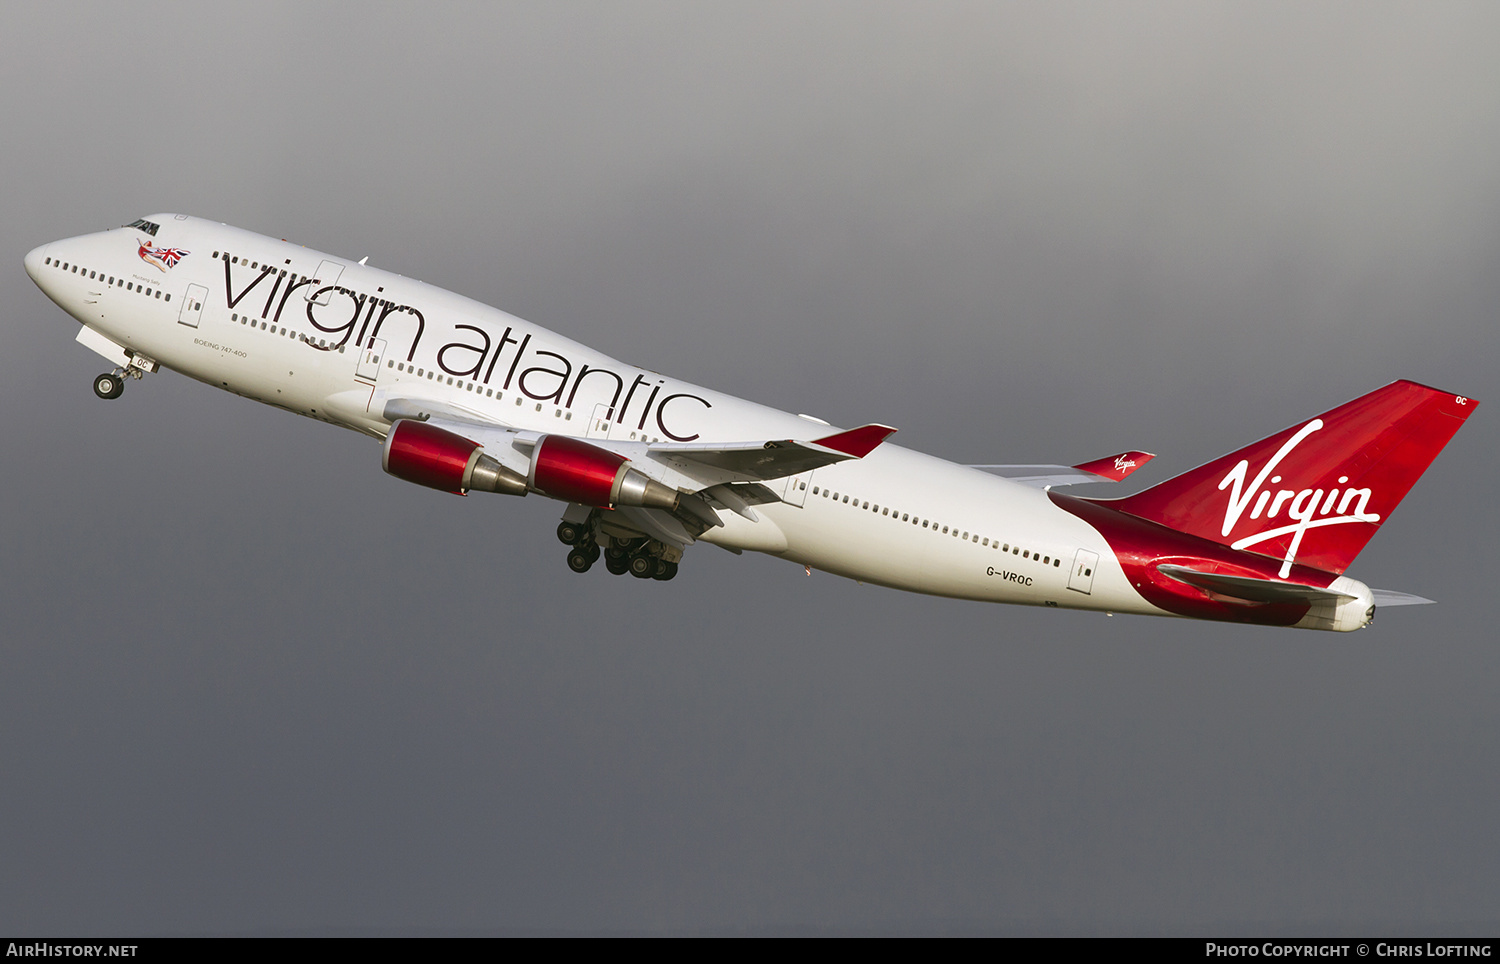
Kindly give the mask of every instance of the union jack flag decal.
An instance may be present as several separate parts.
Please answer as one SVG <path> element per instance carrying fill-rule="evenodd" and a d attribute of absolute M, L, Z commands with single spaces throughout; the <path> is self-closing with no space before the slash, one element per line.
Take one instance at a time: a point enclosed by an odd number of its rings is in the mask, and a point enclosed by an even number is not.
<path fill-rule="evenodd" d="M 141 240 L 138 247 L 138 253 L 141 259 L 165 272 L 169 268 L 175 266 L 179 261 L 190 253 L 190 251 L 172 247 L 156 247 L 149 242 Z"/>

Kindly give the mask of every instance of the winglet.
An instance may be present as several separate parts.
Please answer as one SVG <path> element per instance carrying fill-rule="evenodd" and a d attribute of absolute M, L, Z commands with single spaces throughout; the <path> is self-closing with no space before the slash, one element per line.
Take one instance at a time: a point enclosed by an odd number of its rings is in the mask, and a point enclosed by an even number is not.
<path fill-rule="evenodd" d="M 878 424 L 870 424 L 813 441 L 817 444 L 846 454 L 856 458 L 864 458 L 898 429 Z"/>
<path fill-rule="evenodd" d="M 1130 451 L 1117 455 L 1072 466 L 1078 470 L 1100 476 L 1110 481 L 1121 481 L 1156 456 L 1150 453 L 1135 451 Z"/>

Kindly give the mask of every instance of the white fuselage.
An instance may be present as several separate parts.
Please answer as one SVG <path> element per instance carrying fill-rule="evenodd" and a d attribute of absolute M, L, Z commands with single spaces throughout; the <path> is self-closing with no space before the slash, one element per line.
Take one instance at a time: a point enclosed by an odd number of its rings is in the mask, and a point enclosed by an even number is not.
<path fill-rule="evenodd" d="M 808 439 L 836 431 L 819 423 L 622 363 L 500 310 L 396 274 L 218 223 L 165 213 L 148 219 L 161 227 L 158 237 L 127 227 L 55 242 L 28 254 L 27 269 L 46 293 L 73 317 L 114 343 L 206 384 L 382 439 L 389 429 L 381 400 L 399 397 L 442 403 L 521 430 L 614 440 L 724 442 L 764 439 Z M 942 596 L 1010 603 L 1162 614 L 1131 587 L 1112 550 L 1096 528 L 1058 507 L 1039 489 L 885 443 L 867 455 L 770 485 L 785 501 L 755 506 L 756 522 L 724 511 L 725 526 L 706 531 L 701 539 L 731 548 L 761 551 L 860 581 Z M 1080 550 L 1098 560 L 1082 585 L 1074 574 Z M 182 253 L 172 264 L 159 253 L 166 248 Z"/>

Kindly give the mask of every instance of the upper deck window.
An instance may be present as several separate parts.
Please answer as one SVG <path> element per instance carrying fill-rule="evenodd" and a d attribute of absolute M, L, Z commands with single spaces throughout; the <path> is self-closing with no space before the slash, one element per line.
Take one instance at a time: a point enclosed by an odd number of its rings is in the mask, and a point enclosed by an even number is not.
<path fill-rule="evenodd" d="M 124 227 L 138 229 L 154 237 L 156 236 L 160 225 L 143 219 L 137 219 Z"/>

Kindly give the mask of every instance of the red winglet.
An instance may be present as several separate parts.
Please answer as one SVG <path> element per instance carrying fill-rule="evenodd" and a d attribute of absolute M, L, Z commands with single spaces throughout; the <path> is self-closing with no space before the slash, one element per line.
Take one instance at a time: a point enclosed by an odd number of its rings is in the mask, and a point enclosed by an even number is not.
<path fill-rule="evenodd" d="M 870 424 L 823 438 L 814 440 L 816 444 L 839 451 L 857 458 L 862 458 L 867 455 L 898 429 L 878 424 Z"/>
<path fill-rule="evenodd" d="M 1120 481 L 1155 457 L 1152 453 L 1130 451 L 1113 456 L 1072 466 L 1076 469 L 1103 477 L 1116 482 Z"/>

